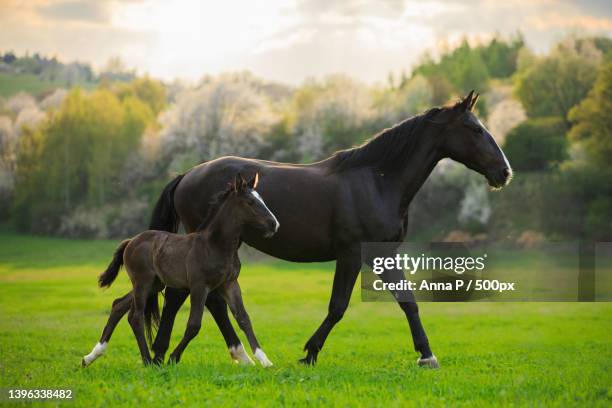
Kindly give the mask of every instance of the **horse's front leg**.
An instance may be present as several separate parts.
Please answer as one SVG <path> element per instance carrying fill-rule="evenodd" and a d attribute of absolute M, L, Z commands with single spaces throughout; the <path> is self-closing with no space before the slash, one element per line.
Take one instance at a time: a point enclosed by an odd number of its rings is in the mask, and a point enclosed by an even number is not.
<path fill-rule="evenodd" d="M 199 332 L 201 327 L 204 308 L 208 291 L 206 287 L 202 286 L 197 286 L 192 288 L 191 287 L 190 300 L 191 308 L 185 332 L 183 338 L 169 357 L 169 363 L 178 363 L 185 349 L 189 343 Z"/>
<path fill-rule="evenodd" d="M 307 352 L 307 356 L 299 361 L 308 365 L 312 365 L 316 364 L 318 354 L 322 348 L 327 337 L 333 328 L 342 318 L 348 306 L 354 285 L 360 270 L 361 264 L 361 255 L 359 246 L 344 252 L 338 256 L 336 266 L 331 297 L 328 308 L 328 314 L 318 329 L 308 341 L 304 348 Z"/>
<path fill-rule="evenodd" d="M 431 351 L 428 340 L 420 319 L 418 306 L 413 293 L 409 290 L 403 291 L 390 291 L 406 315 L 410 328 L 415 350 L 421 354 L 416 363 L 420 366 L 435 368 L 439 367 L 438 361 Z M 382 282 L 391 283 L 398 283 L 405 279 L 404 271 L 400 269 L 386 269 L 381 275 Z"/>

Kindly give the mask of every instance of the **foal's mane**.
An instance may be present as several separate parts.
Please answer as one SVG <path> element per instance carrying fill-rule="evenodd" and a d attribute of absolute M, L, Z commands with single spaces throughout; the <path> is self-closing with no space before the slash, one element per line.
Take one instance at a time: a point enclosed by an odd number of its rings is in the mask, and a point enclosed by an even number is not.
<path fill-rule="evenodd" d="M 209 227 L 215 217 L 219 212 L 228 197 L 232 192 L 231 185 L 225 190 L 217 193 L 213 197 L 209 204 L 210 206 L 208 213 L 204 219 L 196 229 L 196 233 L 202 231 Z"/>
<path fill-rule="evenodd" d="M 418 145 L 420 139 L 418 135 L 425 130 L 426 124 L 437 123 L 430 119 L 444 108 L 432 108 L 427 112 L 414 116 L 380 132 L 359 146 L 336 152 L 331 158 L 331 172 L 338 173 L 350 169 L 362 167 L 372 167 L 379 171 L 392 172 L 404 167 L 406 159 Z"/>

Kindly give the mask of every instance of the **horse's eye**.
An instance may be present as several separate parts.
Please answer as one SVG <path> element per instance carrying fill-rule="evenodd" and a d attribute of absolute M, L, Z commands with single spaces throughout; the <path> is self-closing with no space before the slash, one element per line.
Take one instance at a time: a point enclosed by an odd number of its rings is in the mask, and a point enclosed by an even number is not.
<path fill-rule="evenodd" d="M 249 205 L 253 205 L 255 202 L 255 200 L 253 199 L 247 199 L 247 204 Z"/>

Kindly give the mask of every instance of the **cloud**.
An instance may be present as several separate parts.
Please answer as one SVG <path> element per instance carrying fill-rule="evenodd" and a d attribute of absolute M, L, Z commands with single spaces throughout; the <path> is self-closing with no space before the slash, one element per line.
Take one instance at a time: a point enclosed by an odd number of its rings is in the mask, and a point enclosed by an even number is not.
<path fill-rule="evenodd" d="M 365 81 L 384 81 L 389 71 L 409 71 L 425 51 L 442 44 L 454 44 L 464 37 L 485 40 L 498 33 L 506 36 L 522 31 L 528 45 L 538 51 L 545 51 L 570 32 L 612 36 L 612 7 L 608 0 L 430 0 L 280 0 L 261 2 L 249 0 L 228 0 L 205 2 L 198 0 L 175 0 L 171 3 L 164 0 L 29 0 L 0 0 L 0 50 L 39 52 L 72 60 L 89 61 L 101 67 L 111 56 L 121 56 L 129 65 L 167 79 L 179 76 L 195 79 L 205 74 L 247 69 L 271 79 L 297 83 L 308 77 L 342 72 Z"/>
<path fill-rule="evenodd" d="M 110 21 L 111 13 L 111 3 L 106 1 L 87 0 L 89 1 L 70 0 L 68 1 L 62 1 L 41 6 L 37 9 L 41 16 L 52 19 L 94 23 L 106 23 Z"/>

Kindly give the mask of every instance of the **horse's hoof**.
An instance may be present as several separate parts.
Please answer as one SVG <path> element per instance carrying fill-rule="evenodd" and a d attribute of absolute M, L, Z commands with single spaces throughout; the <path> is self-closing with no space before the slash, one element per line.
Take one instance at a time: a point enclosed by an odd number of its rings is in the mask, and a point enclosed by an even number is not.
<path fill-rule="evenodd" d="M 151 362 L 152 365 L 158 366 L 162 366 L 164 362 L 163 358 L 154 358 Z"/>
<path fill-rule="evenodd" d="M 88 366 L 84 358 L 82 358 L 81 362 L 81 366 L 82 368 L 86 368 Z"/>
<path fill-rule="evenodd" d="M 310 353 L 308 353 L 306 357 L 299 360 L 297 361 L 301 364 L 308 366 L 315 366 L 317 361 L 317 358 Z"/>
<path fill-rule="evenodd" d="M 417 365 L 420 367 L 424 367 L 428 368 L 437 369 L 440 367 L 437 358 L 433 355 L 431 356 L 426 358 L 422 358 L 422 357 L 417 360 Z"/>
<path fill-rule="evenodd" d="M 299 359 L 298 362 L 299 363 L 303 365 L 308 366 L 314 365 L 305 357 L 306 358 Z"/>

